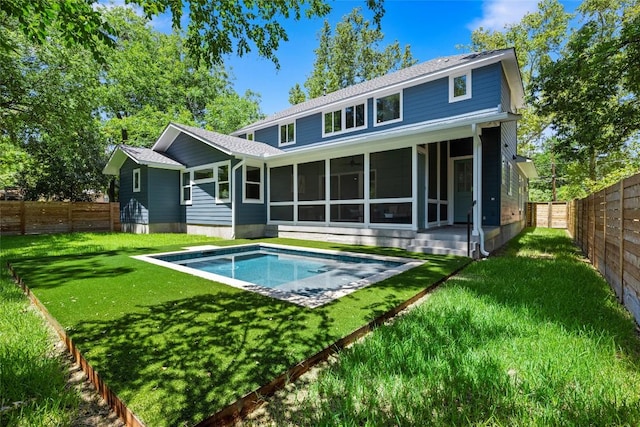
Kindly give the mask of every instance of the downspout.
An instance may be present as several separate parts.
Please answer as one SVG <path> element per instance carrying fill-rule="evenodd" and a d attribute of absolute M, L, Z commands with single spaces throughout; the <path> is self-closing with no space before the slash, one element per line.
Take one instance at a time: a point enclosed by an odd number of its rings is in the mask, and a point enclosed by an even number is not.
<path fill-rule="evenodd" d="M 236 173 L 237 169 L 244 165 L 246 159 L 241 159 L 241 161 L 232 168 L 231 175 L 231 185 L 232 199 L 231 197 L 232 203 L 231 209 L 232 219 L 231 223 L 232 229 L 232 234 L 231 238 L 234 239 L 236 238 L 236 201 L 237 197 L 235 189 Z"/>
<path fill-rule="evenodd" d="M 480 252 L 484 258 L 490 254 L 485 249 L 485 238 L 484 231 L 482 227 L 482 190 L 483 192 L 482 183 L 482 142 L 478 132 L 477 122 L 472 124 L 473 142 L 475 155 L 474 156 L 474 170 L 476 174 L 477 180 L 476 204 L 475 221 L 479 236 Z"/>

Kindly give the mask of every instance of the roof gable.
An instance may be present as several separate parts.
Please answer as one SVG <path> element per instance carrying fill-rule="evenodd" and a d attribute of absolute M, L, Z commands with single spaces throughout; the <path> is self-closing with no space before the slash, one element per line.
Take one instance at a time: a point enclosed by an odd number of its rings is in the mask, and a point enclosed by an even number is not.
<path fill-rule="evenodd" d="M 184 133 L 228 155 L 254 157 L 261 158 L 267 155 L 279 154 L 283 152 L 282 150 L 261 142 L 249 140 L 222 134 L 195 127 L 174 123 L 170 123 L 152 148 L 155 151 L 166 151 L 171 145 L 180 133 Z"/>
<path fill-rule="evenodd" d="M 109 175 L 117 175 L 121 167 L 128 158 L 138 164 L 167 169 L 183 169 L 184 165 L 163 154 L 148 148 L 120 145 L 114 150 L 102 173 Z"/>

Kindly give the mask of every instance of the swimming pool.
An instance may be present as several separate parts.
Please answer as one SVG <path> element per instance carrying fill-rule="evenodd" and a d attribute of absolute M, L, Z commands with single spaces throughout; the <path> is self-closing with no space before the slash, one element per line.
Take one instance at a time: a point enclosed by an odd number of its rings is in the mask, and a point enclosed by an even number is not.
<path fill-rule="evenodd" d="M 422 264 L 422 261 L 395 257 L 389 257 L 321 250 L 313 250 L 287 246 L 261 243 L 203 250 L 198 249 L 171 253 L 136 256 L 135 258 L 229 285 L 312 308 L 320 306 L 362 288 Z"/>

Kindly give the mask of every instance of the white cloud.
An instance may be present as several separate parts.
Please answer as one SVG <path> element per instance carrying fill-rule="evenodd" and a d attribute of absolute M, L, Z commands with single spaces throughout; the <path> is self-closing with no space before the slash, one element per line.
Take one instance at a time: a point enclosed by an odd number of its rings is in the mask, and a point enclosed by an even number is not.
<path fill-rule="evenodd" d="M 482 8 L 482 17 L 476 19 L 466 26 L 472 31 L 482 26 L 485 30 L 502 31 L 506 25 L 519 22 L 526 13 L 537 10 L 537 1 L 529 0 L 484 0 Z"/>

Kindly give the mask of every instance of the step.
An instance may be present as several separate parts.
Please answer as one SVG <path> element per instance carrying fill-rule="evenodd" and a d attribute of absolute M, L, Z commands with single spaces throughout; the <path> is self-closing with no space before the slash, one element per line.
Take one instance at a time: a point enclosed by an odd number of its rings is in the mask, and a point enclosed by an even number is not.
<path fill-rule="evenodd" d="M 464 241 L 456 240 L 430 239 L 425 239 L 421 237 L 412 240 L 411 244 L 416 246 L 420 246 L 441 247 L 464 250 L 466 251 L 467 247 L 467 243 L 466 238 Z M 471 244 L 472 249 L 475 243 L 472 239 Z"/>
<path fill-rule="evenodd" d="M 420 232 L 415 235 L 415 240 L 426 240 L 461 241 L 467 241 L 467 237 L 466 232 L 462 233 L 441 233 L 443 232 L 438 233 Z"/>
<path fill-rule="evenodd" d="M 465 257 L 467 256 L 467 250 L 455 249 L 448 248 L 444 247 L 422 246 L 416 246 L 412 245 L 407 247 L 408 251 L 425 253 L 426 254 L 449 255 L 453 255 Z M 473 247 L 470 255 L 473 259 L 474 256 L 474 252 Z"/>

